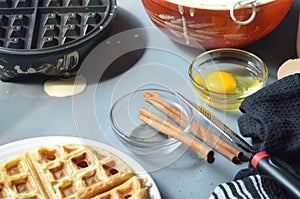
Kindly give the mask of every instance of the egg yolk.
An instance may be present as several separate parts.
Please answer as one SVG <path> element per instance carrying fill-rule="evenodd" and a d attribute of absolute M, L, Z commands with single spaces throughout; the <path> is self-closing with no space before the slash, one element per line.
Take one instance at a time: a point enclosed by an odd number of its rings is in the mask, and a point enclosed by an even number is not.
<path fill-rule="evenodd" d="M 197 84 L 202 87 L 204 87 L 203 82 L 202 82 L 200 74 L 197 74 L 197 75 L 194 79 Z"/>
<path fill-rule="evenodd" d="M 234 92 L 237 86 L 237 82 L 234 76 L 231 74 L 227 72 L 221 71 L 216 71 L 211 73 L 206 77 L 205 82 L 205 84 L 207 88 L 209 91 L 221 93 L 226 94 Z"/>

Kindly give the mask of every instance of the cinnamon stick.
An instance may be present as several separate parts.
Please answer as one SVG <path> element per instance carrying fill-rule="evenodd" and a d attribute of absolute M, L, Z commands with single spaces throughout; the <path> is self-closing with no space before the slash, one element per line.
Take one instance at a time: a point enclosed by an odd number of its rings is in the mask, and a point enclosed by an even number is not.
<path fill-rule="evenodd" d="M 165 119 L 148 110 L 144 108 L 139 109 L 140 113 L 139 118 L 144 122 L 150 126 L 161 132 L 182 142 L 182 143 L 187 145 L 201 157 L 207 161 L 209 163 L 213 163 L 214 161 L 214 152 L 209 148 L 207 146 L 200 143 L 193 139 L 187 134 L 181 130 L 181 129 Z"/>
<path fill-rule="evenodd" d="M 191 130 L 190 128 L 191 133 L 197 137 L 211 147 L 228 159 L 234 163 L 238 163 L 243 154 L 240 150 L 231 145 L 227 142 L 204 127 L 194 120 L 192 122 Z M 155 92 L 146 92 L 144 96 L 147 100 L 150 103 L 164 113 L 173 120 L 181 126 L 185 128 L 188 124 L 187 118 L 182 114 L 181 113 L 178 109 L 167 102 L 160 100 L 154 98 L 158 96 L 160 97 L 164 97 Z"/>
<path fill-rule="evenodd" d="M 146 99 L 148 99 L 155 98 L 153 99 L 162 98 L 164 97 L 160 94 L 156 92 L 152 91 L 150 92 L 145 92 L 144 94 L 144 98 Z"/>

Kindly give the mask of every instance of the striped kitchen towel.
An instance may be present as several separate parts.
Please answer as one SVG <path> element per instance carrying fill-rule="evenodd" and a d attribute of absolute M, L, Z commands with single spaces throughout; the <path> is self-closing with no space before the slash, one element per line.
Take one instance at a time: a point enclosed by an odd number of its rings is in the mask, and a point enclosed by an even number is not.
<path fill-rule="evenodd" d="M 271 179 L 266 176 L 262 176 L 258 174 L 254 175 L 251 175 L 242 179 L 235 180 L 227 183 L 224 183 L 216 187 L 214 191 L 211 195 L 209 199 L 291 199 L 291 196 Z"/>
<path fill-rule="evenodd" d="M 244 179 L 245 180 L 239 180 L 228 183 L 221 184 L 221 185 L 216 188 L 213 194 L 210 198 L 211 199 L 227 198 L 246 199 L 252 199 L 259 198 L 270 199 L 269 195 L 266 192 L 264 187 L 263 186 L 262 180 L 260 175 L 254 175 Z"/>

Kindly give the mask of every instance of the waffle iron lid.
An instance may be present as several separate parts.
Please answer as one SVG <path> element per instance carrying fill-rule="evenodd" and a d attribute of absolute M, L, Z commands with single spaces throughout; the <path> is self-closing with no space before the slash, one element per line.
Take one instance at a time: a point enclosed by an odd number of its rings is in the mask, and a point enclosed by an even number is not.
<path fill-rule="evenodd" d="M 116 2 L 113 0 L 0 0 L 0 53 L 28 54 L 28 52 L 37 53 L 43 51 L 54 51 L 58 49 L 66 48 L 74 46 L 84 42 L 108 26 L 113 17 L 116 6 Z"/>

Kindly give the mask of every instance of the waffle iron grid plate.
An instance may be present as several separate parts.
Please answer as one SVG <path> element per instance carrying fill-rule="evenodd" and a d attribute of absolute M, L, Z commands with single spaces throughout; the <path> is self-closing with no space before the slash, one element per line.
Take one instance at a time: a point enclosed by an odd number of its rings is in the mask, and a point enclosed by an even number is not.
<path fill-rule="evenodd" d="M 116 0 L 0 0 L 0 80 L 6 81 L 21 76 L 34 74 L 56 76 L 68 76 L 77 71 L 84 58 L 95 46 L 109 36 L 112 24 L 116 14 Z"/>

